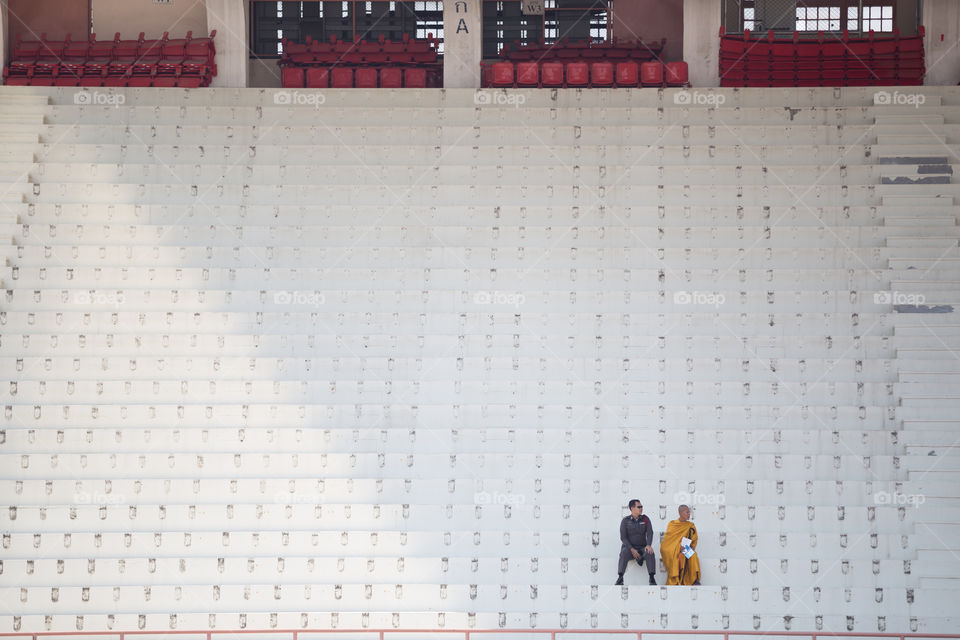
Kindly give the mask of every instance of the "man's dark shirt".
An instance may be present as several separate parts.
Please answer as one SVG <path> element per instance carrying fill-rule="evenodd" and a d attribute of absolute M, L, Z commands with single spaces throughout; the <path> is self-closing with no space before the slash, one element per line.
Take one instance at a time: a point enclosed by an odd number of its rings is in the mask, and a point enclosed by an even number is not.
<path fill-rule="evenodd" d="M 629 548 L 633 548 L 642 553 L 645 546 L 651 545 L 653 538 L 652 524 L 646 515 L 641 514 L 640 518 L 636 521 L 631 514 L 623 518 L 620 527 L 620 537 L 623 545 Z"/>

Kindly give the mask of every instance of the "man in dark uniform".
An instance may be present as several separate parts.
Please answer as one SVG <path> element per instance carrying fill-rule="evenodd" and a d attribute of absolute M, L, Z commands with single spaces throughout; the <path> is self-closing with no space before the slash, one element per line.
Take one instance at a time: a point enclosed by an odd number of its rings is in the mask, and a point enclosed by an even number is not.
<path fill-rule="evenodd" d="M 648 517 L 642 514 L 642 505 L 637 498 L 629 501 L 630 515 L 624 517 L 620 525 L 620 538 L 622 542 L 622 546 L 619 558 L 617 585 L 623 585 L 623 576 L 628 563 L 633 558 L 641 567 L 645 561 L 649 577 L 649 585 L 656 585 L 655 575 L 656 571 L 655 558 L 651 544 L 653 540 L 653 533 L 651 521 Z"/>

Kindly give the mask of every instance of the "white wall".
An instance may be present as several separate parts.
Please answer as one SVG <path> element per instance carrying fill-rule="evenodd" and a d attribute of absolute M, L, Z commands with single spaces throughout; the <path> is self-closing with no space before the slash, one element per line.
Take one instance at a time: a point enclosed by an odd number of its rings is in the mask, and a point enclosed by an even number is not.
<path fill-rule="evenodd" d="M 241 88 L 248 86 L 249 51 L 247 22 L 248 3 L 243 0 L 206 0 L 206 20 L 210 29 L 218 31 L 215 41 L 217 51 L 216 58 L 219 73 L 212 81 L 211 86 L 218 87 Z"/>
<path fill-rule="evenodd" d="M 171 37 L 182 37 L 191 29 L 195 36 L 207 35 L 207 17 L 204 3 L 185 0 L 175 0 L 171 5 L 155 4 L 150 0 L 93 0 L 91 9 L 93 29 L 101 39 L 119 32 L 125 37 L 134 37 L 142 30 L 149 39 L 159 37 L 165 32 L 169 32 Z"/>
<path fill-rule="evenodd" d="M 956 85 L 960 79 L 960 4 L 955 0 L 926 0 L 923 2 L 922 23 L 926 29 L 925 45 L 927 74 L 925 84 L 930 85 Z"/>
<path fill-rule="evenodd" d="M 444 4 L 444 88 L 480 88 L 480 70 L 479 65 L 482 58 L 482 0 L 447 0 Z"/>
<path fill-rule="evenodd" d="M 693 87 L 710 87 L 719 86 L 719 38 L 718 34 L 721 23 L 721 5 L 715 0 L 684 0 L 683 13 L 683 60 L 688 63 L 690 81 Z"/>

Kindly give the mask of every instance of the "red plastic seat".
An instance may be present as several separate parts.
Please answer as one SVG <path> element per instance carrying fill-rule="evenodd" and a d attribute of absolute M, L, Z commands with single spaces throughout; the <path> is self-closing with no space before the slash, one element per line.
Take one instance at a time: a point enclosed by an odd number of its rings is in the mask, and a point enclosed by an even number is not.
<path fill-rule="evenodd" d="M 281 86 L 285 88 L 303 88 L 305 80 L 304 78 L 305 70 L 300 67 L 281 67 Z"/>
<path fill-rule="evenodd" d="M 373 67 L 361 67 L 356 69 L 354 86 L 358 88 L 378 88 L 378 77 L 377 68 Z"/>
<path fill-rule="evenodd" d="M 614 85 L 614 64 L 611 62 L 602 61 L 590 63 L 590 81 L 592 86 L 597 87 L 608 87 Z"/>
<path fill-rule="evenodd" d="M 566 73 L 567 85 L 571 87 L 583 87 L 589 85 L 589 68 L 587 62 L 568 62 L 565 69 Z"/>
<path fill-rule="evenodd" d="M 330 67 L 319 67 L 317 68 L 310 68 L 305 71 L 305 82 L 304 86 L 307 88 L 327 88 L 329 85 Z"/>
<path fill-rule="evenodd" d="M 69 42 L 64 46 L 58 67 L 54 73 L 58 75 L 72 75 L 78 77 L 82 75 L 84 65 L 86 64 L 89 48 L 89 42 L 85 41 L 78 41 L 74 42 Z"/>
<path fill-rule="evenodd" d="M 138 51 L 143 34 L 142 32 L 137 40 L 115 40 L 114 47 L 114 57 L 108 64 L 108 74 L 112 76 L 132 75 L 133 66 L 138 58 Z"/>
<path fill-rule="evenodd" d="M 562 87 L 564 78 L 564 65 L 560 62 L 545 62 L 541 64 L 541 85 L 544 87 Z"/>
<path fill-rule="evenodd" d="M 664 69 L 663 64 L 659 62 L 645 62 L 640 65 L 640 80 L 643 86 L 662 86 Z"/>
<path fill-rule="evenodd" d="M 618 62 L 616 66 L 616 85 L 623 87 L 637 87 L 639 84 L 639 65 L 634 61 L 626 61 L 624 62 Z"/>
<path fill-rule="evenodd" d="M 132 87 L 148 87 L 152 86 L 153 80 L 153 76 L 147 75 L 133 75 L 128 78 L 127 82 L 127 86 Z"/>
<path fill-rule="evenodd" d="M 33 68 L 34 75 L 55 75 L 58 69 L 65 48 L 70 42 L 70 35 L 68 34 L 64 41 L 48 41 L 42 36 L 42 45 Z"/>
<path fill-rule="evenodd" d="M 688 65 L 685 61 L 666 62 L 665 69 L 665 78 L 668 86 L 685 86 L 689 83 L 688 69 Z"/>
<path fill-rule="evenodd" d="M 426 69 L 420 68 L 408 68 L 404 70 L 404 87 L 419 88 L 425 88 L 427 85 L 427 76 Z"/>
<path fill-rule="evenodd" d="M 330 75 L 330 88 L 352 88 L 354 85 L 354 71 L 352 67 L 337 66 L 332 68 Z"/>
<path fill-rule="evenodd" d="M 381 88 L 401 88 L 403 85 L 403 72 L 402 68 L 396 67 L 381 67 L 379 71 Z"/>
<path fill-rule="evenodd" d="M 493 64 L 493 74 L 492 85 L 496 87 L 512 87 L 514 84 L 514 67 L 513 63 L 506 61 L 501 61 Z"/>
<path fill-rule="evenodd" d="M 83 67 L 83 75 L 93 75 L 97 74 L 104 75 L 108 72 L 109 64 L 113 59 L 115 46 L 115 42 L 119 40 L 120 34 L 116 33 L 113 40 L 100 41 L 96 39 L 96 34 L 92 33 L 90 40 L 90 44 L 86 61 Z"/>
<path fill-rule="evenodd" d="M 536 87 L 539 83 L 539 66 L 538 62 L 529 61 L 525 62 L 518 62 L 516 65 L 516 80 L 517 86 L 524 87 Z"/>
<path fill-rule="evenodd" d="M 157 66 L 161 59 L 162 55 L 162 48 L 168 37 L 168 33 L 164 32 L 163 36 L 159 39 L 144 40 L 141 32 L 140 43 L 137 52 L 136 58 L 132 65 L 132 75 L 146 75 L 155 76 L 157 72 Z"/>

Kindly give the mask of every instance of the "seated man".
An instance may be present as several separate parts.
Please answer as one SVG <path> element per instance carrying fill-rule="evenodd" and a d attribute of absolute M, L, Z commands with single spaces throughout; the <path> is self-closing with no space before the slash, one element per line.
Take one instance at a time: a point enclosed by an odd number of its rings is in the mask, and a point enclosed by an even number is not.
<path fill-rule="evenodd" d="M 649 576 L 649 585 L 656 585 L 655 574 L 656 570 L 655 557 L 651 545 L 653 538 L 652 524 L 649 518 L 642 514 L 642 506 L 639 500 L 635 499 L 629 501 L 630 514 L 622 519 L 620 527 L 620 536 L 622 543 L 618 566 L 618 578 L 615 585 L 623 585 L 623 576 L 628 563 L 633 558 L 640 566 L 645 561 Z"/>
<path fill-rule="evenodd" d="M 698 539 L 697 531 L 693 522 L 689 520 L 690 516 L 690 508 L 686 505 L 681 505 L 678 509 L 679 519 L 671 521 L 668 525 L 661 543 L 661 554 L 668 576 L 666 585 L 700 585 L 700 573 L 699 556 L 695 553 L 687 559 L 682 544 L 683 537 L 689 539 L 689 548 L 696 549 Z"/>

